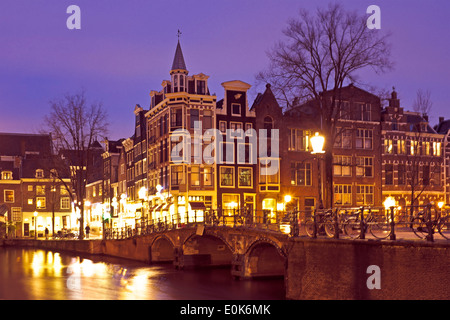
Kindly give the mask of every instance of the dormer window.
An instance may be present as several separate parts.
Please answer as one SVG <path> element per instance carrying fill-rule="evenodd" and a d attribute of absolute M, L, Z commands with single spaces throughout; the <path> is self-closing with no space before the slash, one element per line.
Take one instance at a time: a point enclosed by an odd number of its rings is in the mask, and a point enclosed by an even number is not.
<path fill-rule="evenodd" d="M 2 171 L 1 174 L 1 179 L 4 180 L 12 180 L 12 172 L 10 171 Z"/>
<path fill-rule="evenodd" d="M 197 94 L 203 95 L 206 94 L 206 82 L 203 80 L 198 80 L 197 83 Z"/>
<path fill-rule="evenodd" d="M 44 178 L 44 171 L 41 169 L 37 169 L 35 174 L 36 178 Z"/>

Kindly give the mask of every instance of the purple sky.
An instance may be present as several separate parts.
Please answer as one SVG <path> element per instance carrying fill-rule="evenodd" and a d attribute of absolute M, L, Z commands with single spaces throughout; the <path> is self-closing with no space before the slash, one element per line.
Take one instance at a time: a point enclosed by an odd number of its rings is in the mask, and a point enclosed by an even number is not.
<path fill-rule="evenodd" d="M 255 85 L 255 73 L 266 68 L 269 63 L 265 52 L 283 37 L 281 32 L 289 17 L 296 17 L 299 8 L 314 10 L 317 6 L 326 6 L 329 1 L 279 0 L 182 0 L 134 0 L 124 1 L 102 0 L 1 0 L 0 6 L 0 132 L 34 133 L 39 131 L 43 116 L 49 112 L 49 100 L 60 98 L 66 93 L 75 93 L 84 88 L 88 101 L 101 101 L 108 111 L 111 125 L 108 138 L 115 139 L 132 136 L 134 123 L 133 110 L 136 103 L 148 109 L 150 90 L 160 90 L 161 80 L 168 79 L 177 41 L 177 30 L 182 29 L 181 44 L 189 74 L 205 73 L 210 76 L 209 85 L 211 93 L 216 93 L 220 100 L 223 96 L 222 82 L 238 79 Z M 418 88 L 430 90 L 433 103 L 431 122 L 435 125 L 440 115 L 450 119 L 450 39 L 449 24 L 450 2 L 442 0 L 426 1 L 398 0 L 342 1 L 346 8 L 364 13 L 371 3 L 381 7 L 381 31 L 392 31 L 392 55 L 396 69 L 381 76 L 368 72 L 365 81 L 381 89 L 389 89 L 395 86 L 404 108 L 410 110 Z M 67 7 L 73 3 L 81 8 L 81 30 L 67 30 Z M 252 87 L 250 94 L 252 99 L 261 88 Z"/>

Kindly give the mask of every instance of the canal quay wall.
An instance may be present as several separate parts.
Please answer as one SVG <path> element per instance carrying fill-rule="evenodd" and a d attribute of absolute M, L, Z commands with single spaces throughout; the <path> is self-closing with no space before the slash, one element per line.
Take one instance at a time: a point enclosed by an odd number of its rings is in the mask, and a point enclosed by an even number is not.
<path fill-rule="evenodd" d="M 289 242 L 289 252 L 285 277 L 287 299 L 299 300 L 316 299 L 399 300 L 450 300 L 450 242 L 430 243 L 419 241 L 392 241 L 348 240 L 318 239 L 310 240 L 291 238 Z"/>
<path fill-rule="evenodd" d="M 289 238 L 284 247 L 286 255 L 284 277 L 285 275 L 286 298 L 292 300 L 306 300 L 313 299 L 364 300 L 368 299 L 379 300 L 393 300 L 397 299 L 416 300 L 450 300 L 450 242 L 391 241 L 293 238 Z M 16 239 L 0 240 L 0 245 L 30 247 L 83 254 L 103 255 L 136 260 L 148 263 L 152 261 L 152 256 L 159 255 L 147 240 L 138 239 L 110 240 L 38 240 Z"/>

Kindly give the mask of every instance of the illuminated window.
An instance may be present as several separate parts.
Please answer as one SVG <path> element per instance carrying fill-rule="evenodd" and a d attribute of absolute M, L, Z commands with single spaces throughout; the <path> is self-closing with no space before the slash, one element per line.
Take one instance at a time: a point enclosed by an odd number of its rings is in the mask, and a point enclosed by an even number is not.
<path fill-rule="evenodd" d="M 356 204 L 359 205 L 373 205 L 374 201 L 374 186 L 370 185 L 360 185 L 356 186 Z"/>
<path fill-rule="evenodd" d="M 307 130 L 295 129 L 290 129 L 290 134 L 288 142 L 289 142 L 289 147 L 288 147 L 290 151 L 310 151 L 310 143 L 309 139 L 312 134 L 311 131 Z"/>
<path fill-rule="evenodd" d="M 203 185 L 206 186 L 212 186 L 213 182 L 213 169 L 210 167 L 205 167 L 203 170 Z"/>
<path fill-rule="evenodd" d="M 198 166 L 191 166 L 191 173 L 190 177 L 191 185 L 194 186 L 200 186 L 200 167 Z"/>
<path fill-rule="evenodd" d="M 335 185 L 334 188 L 334 201 L 336 205 L 351 205 L 352 203 L 352 186 L 350 185 Z"/>
<path fill-rule="evenodd" d="M 43 185 L 37 185 L 36 188 L 36 195 L 45 195 L 45 186 Z"/>
<path fill-rule="evenodd" d="M 252 170 L 253 172 L 252 168 L 238 168 L 238 177 L 239 187 L 252 187 L 253 174 Z"/>
<path fill-rule="evenodd" d="M 2 171 L 1 175 L 1 179 L 4 180 L 12 180 L 12 172 L 10 171 Z"/>
<path fill-rule="evenodd" d="M 234 167 L 221 167 L 220 170 L 220 186 L 223 187 L 233 187 L 234 185 Z"/>
<path fill-rule="evenodd" d="M 44 197 L 37 197 L 36 200 L 36 208 L 39 209 L 45 209 L 46 207 L 46 198 Z"/>
<path fill-rule="evenodd" d="M 391 139 L 386 139 L 384 140 L 385 144 L 384 142 L 385 148 L 385 153 L 388 154 L 393 154 L 393 140 Z"/>
<path fill-rule="evenodd" d="M 14 191 L 12 190 L 4 190 L 4 202 L 14 203 L 12 202 L 14 202 Z"/>
<path fill-rule="evenodd" d="M 333 163 L 334 173 L 335 176 L 350 176 L 352 175 L 351 171 L 352 157 L 350 156 L 334 156 L 333 159 L 334 159 Z"/>
<path fill-rule="evenodd" d="M 35 174 L 36 178 L 43 178 L 44 176 L 44 171 L 41 169 L 37 169 Z"/>
<path fill-rule="evenodd" d="M 433 155 L 436 156 L 441 156 L 441 142 L 433 142 Z"/>
<path fill-rule="evenodd" d="M 406 151 L 405 142 L 406 141 L 398 139 L 400 140 L 397 140 L 397 150 L 398 154 L 406 154 Z"/>
<path fill-rule="evenodd" d="M 20 207 L 13 207 L 11 208 L 12 214 L 12 221 L 21 221 L 22 219 L 22 212 Z"/>

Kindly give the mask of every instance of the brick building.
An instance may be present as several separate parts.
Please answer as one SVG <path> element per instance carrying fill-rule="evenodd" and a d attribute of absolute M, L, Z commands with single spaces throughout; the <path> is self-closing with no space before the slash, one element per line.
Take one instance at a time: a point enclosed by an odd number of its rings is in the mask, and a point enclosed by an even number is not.
<path fill-rule="evenodd" d="M 445 178 L 445 165 L 443 149 L 444 134 L 438 133 L 430 126 L 427 115 L 416 112 L 405 111 L 397 97 L 397 93 L 393 91 L 389 100 L 389 105 L 382 112 L 382 135 L 383 147 L 382 162 L 383 200 L 389 197 L 394 198 L 397 204 L 402 206 L 414 204 L 421 205 L 433 202 L 445 201 L 444 193 L 446 188 Z"/>
<path fill-rule="evenodd" d="M 65 186 L 70 184 L 68 178 L 61 180 L 57 178 L 56 169 L 51 147 L 51 136 L 43 134 L 20 134 L 0 133 L 0 207 L 8 211 L 7 220 L 15 225 L 14 235 L 19 236 L 34 236 L 37 229 L 38 236 L 44 236 L 44 229 L 48 229 L 50 235 L 64 228 L 72 228 L 76 222 L 72 210 L 72 206 L 69 194 Z M 59 177 L 64 176 L 60 171 Z"/>

